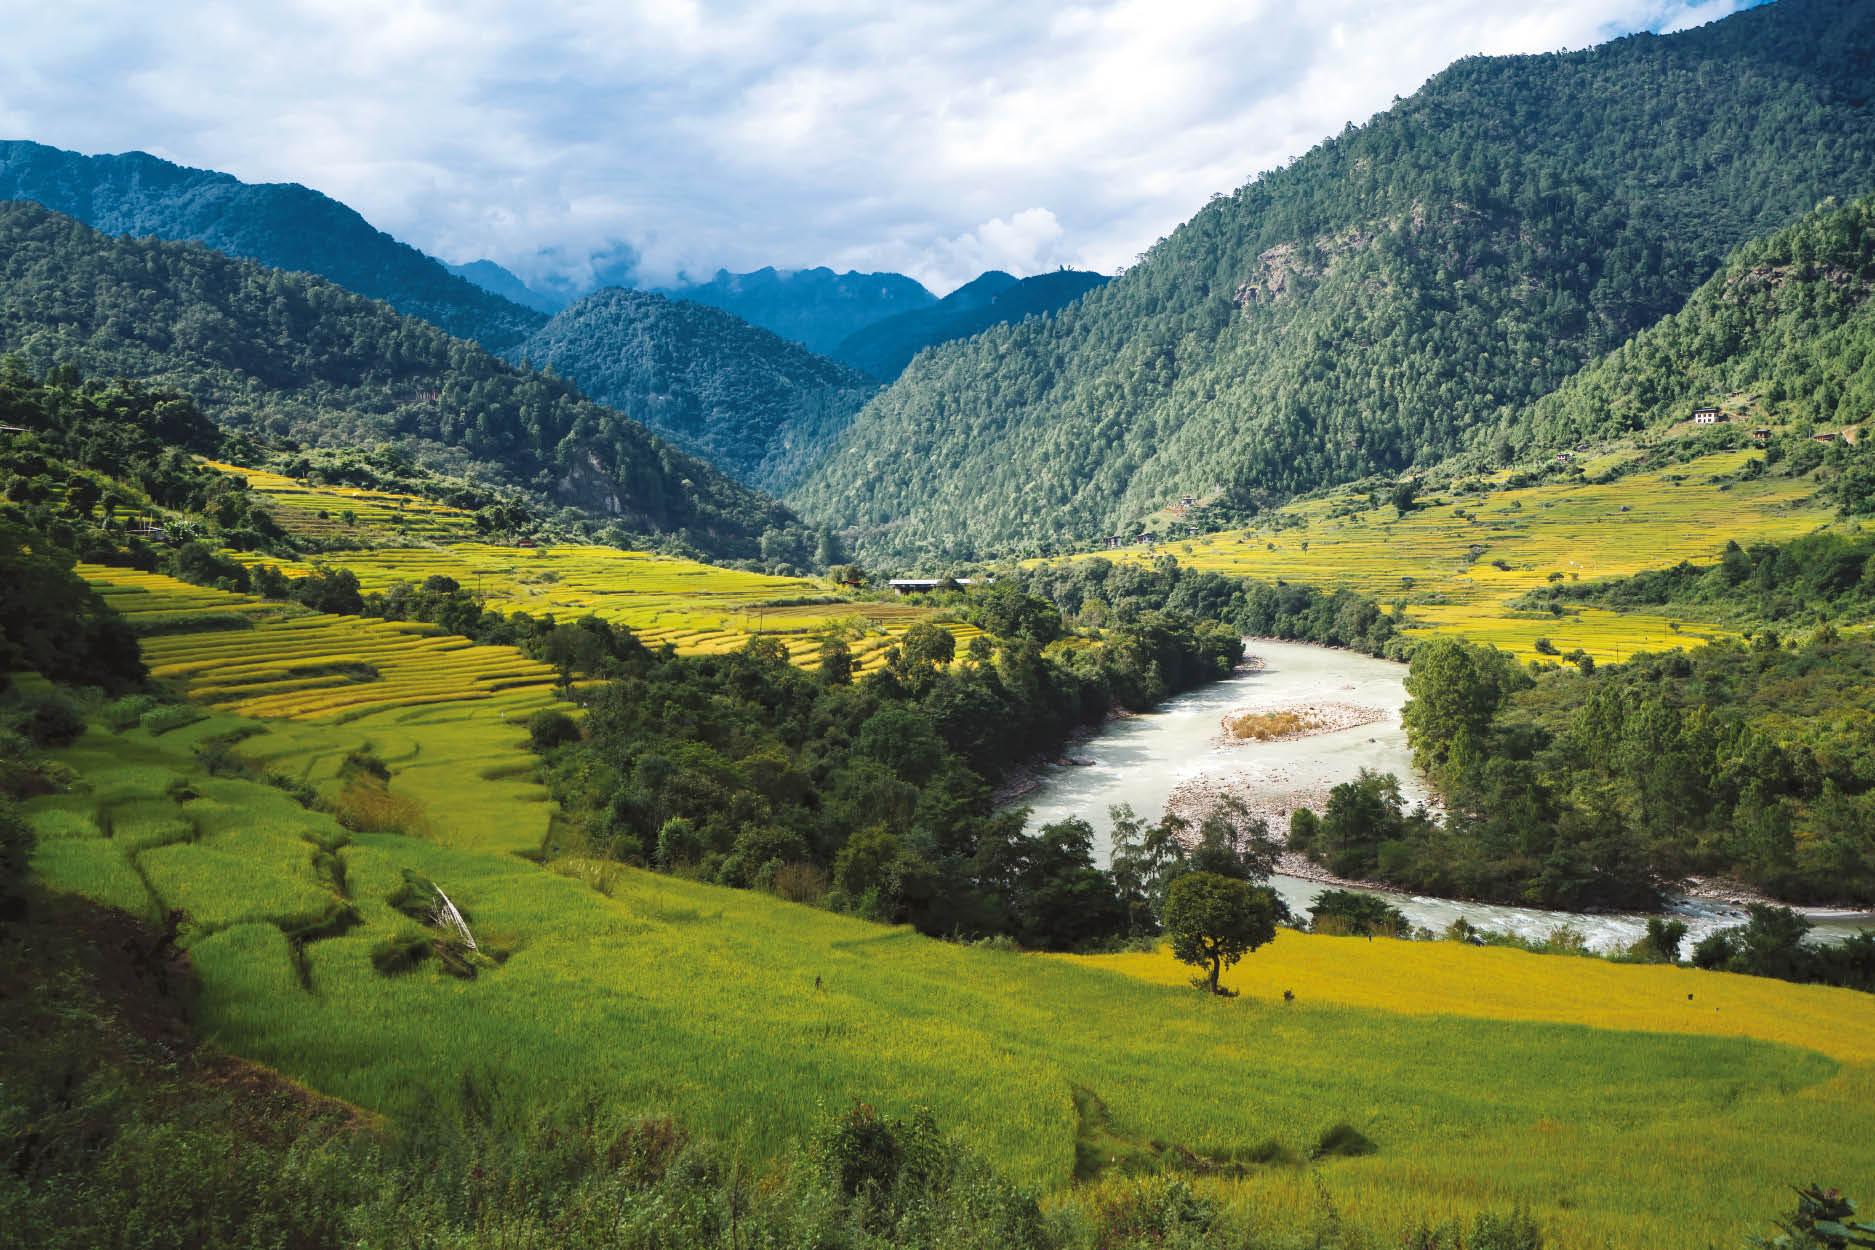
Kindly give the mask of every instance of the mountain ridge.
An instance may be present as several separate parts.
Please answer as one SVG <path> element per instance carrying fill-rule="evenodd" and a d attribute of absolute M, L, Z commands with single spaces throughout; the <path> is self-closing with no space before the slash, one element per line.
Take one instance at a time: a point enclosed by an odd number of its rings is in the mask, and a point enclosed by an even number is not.
<path fill-rule="evenodd" d="M 539 496 L 606 516 L 631 533 L 667 535 L 725 556 L 753 557 L 763 531 L 797 524 L 786 509 L 657 438 L 636 421 L 592 402 L 564 381 L 514 368 L 474 344 L 319 278 L 231 258 L 203 245 L 107 235 L 35 203 L 0 202 L 0 351 L 17 354 L 38 371 L 69 364 L 88 376 L 115 376 L 175 386 L 228 428 L 327 445 L 394 443 L 447 472 L 489 475 Z"/>
<path fill-rule="evenodd" d="M 1875 11 L 1839 0 L 1783 0 L 1686 33 L 1622 39 L 1581 52 L 1461 60 L 1395 107 L 1201 209 L 1120 278 L 1049 318 L 1030 320 L 927 351 L 861 413 L 819 471 L 789 496 L 798 506 L 849 529 L 864 550 L 899 560 L 1033 553 L 1095 538 L 1186 494 L 1225 493 L 1245 506 L 1264 506 L 1309 489 L 1434 461 L 1462 449 L 1467 433 L 1539 399 L 1579 368 L 1678 307 L 1736 245 L 1789 223 L 1829 194 L 1854 195 L 1875 185 L 1875 127 L 1867 83 L 1875 78 Z M 931 475 L 909 450 L 947 456 L 949 472 Z"/>
<path fill-rule="evenodd" d="M 313 273 L 366 297 L 384 300 L 408 315 L 418 316 L 459 337 L 473 339 L 494 351 L 506 350 L 545 320 L 544 314 L 509 301 L 453 273 L 439 261 L 377 229 L 348 205 L 298 183 L 247 183 L 230 174 L 180 165 L 142 152 L 91 156 L 24 140 L 0 140 L 0 199 L 34 202 L 107 233 L 200 243 L 223 253 L 292 272 Z"/>
<path fill-rule="evenodd" d="M 749 484 L 772 492 L 788 488 L 814 463 L 878 386 L 871 378 L 719 309 L 650 292 L 605 288 L 571 304 L 511 353 L 569 378 L 595 399 L 629 412 L 655 430 Z"/>

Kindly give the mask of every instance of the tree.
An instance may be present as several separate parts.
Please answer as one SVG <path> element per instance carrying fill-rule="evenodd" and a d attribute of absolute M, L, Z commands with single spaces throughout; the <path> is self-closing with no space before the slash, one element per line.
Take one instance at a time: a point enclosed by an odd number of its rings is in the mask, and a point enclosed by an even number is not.
<path fill-rule="evenodd" d="M 1669 963 L 1677 963 L 1681 945 L 1688 931 L 1686 923 L 1678 920 L 1663 920 L 1658 917 L 1650 917 L 1647 922 L 1645 943 L 1657 958 Z"/>
<path fill-rule="evenodd" d="M 818 671 L 822 681 L 831 686 L 850 686 L 853 677 L 854 663 L 852 649 L 845 640 L 831 636 L 822 641 L 818 667 Z"/>
<path fill-rule="evenodd" d="M 1221 970 L 1235 965 L 1242 958 L 1275 938 L 1274 896 L 1266 889 L 1254 888 L 1245 882 L 1206 872 L 1193 872 L 1180 877 L 1170 887 L 1163 920 L 1176 958 L 1203 970 L 1205 975 L 1194 979 L 1193 984 L 1216 994 L 1227 994 L 1219 985 Z"/>
<path fill-rule="evenodd" d="M 1507 693 L 1517 684 L 1507 655 L 1493 648 L 1446 637 L 1430 640 L 1415 651 L 1405 684 L 1410 698 L 1401 715 L 1417 760 L 1427 768 L 1436 768 L 1454 757 L 1473 754 Z"/>
<path fill-rule="evenodd" d="M 1416 508 L 1419 485 L 1417 479 L 1408 478 L 1397 484 L 1391 493 L 1390 501 L 1401 517 Z"/>

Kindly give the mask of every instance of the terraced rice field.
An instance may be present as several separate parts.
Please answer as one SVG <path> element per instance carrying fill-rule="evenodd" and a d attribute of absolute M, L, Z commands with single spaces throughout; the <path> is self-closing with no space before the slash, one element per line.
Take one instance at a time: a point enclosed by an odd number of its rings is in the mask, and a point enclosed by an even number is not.
<path fill-rule="evenodd" d="M 1716 558 L 1726 542 L 1784 541 L 1831 523 L 1833 511 L 1813 499 L 1814 483 L 1778 476 L 1716 484 L 1709 479 L 1736 474 L 1757 451 L 1718 452 L 1670 468 L 1639 472 L 1603 484 L 1555 483 L 1469 495 L 1442 493 L 1400 519 L 1391 506 L 1339 516 L 1351 497 L 1341 493 L 1284 507 L 1280 523 L 1162 544 L 1151 554 L 1140 548 L 1101 555 L 1114 560 L 1149 561 L 1167 553 L 1196 568 L 1328 587 L 1347 586 L 1388 604 L 1404 599 L 1409 623 L 1431 630 L 1461 633 L 1531 659 L 1537 638 L 1548 638 L 1562 652 L 1581 648 L 1601 662 L 1699 640 L 1721 632 L 1696 620 L 1589 609 L 1562 619 L 1511 610 L 1509 602 L 1555 578 L 1591 580 Z M 1628 453 L 1618 451 L 1584 462 L 1590 478 Z"/>
<path fill-rule="evenodd" d="M 366 592 L 383 591 L 399 582 L 418 584 L 432 576 L 446 576 L 480 596 L 489 609 L 569 620 L 590 614 L 627 627 L 648 646 L 672 645 L 680 654 L 703 655 L 737 651 L 757 634 L 779 639 L 797 664 L 817 663 L 824 637 L 831 632 L 846 637 L 862 670 L 882 665 L 885 651 L 914 622 L 937 619 L 933 609 L 892 601 L 864 601 L 841 597 L 826 582 L 723 568 L 666 556 L 595 546 L 516 547 L 461 541 L 446 546 L 362 549 L 331 554 L 329 563 L 353 570 Z M 938 621 L 964 645 L 981 631 L 963 622 Z M 307 571 L 308 566 L 237 553 L 251 563 L 274 563 L 292 576 Z"/>
<path fill-rule="evenodd" d="M 246 479 L 251 490 L 265 497 L 270 514 L 289 533 L 299 537 L 332 540 L 446 540 L 473 536 L 476 531 L 471 513 L 412 495 L 350 487 L 307 483 L 276 473 L 211 460 L 203 462 L 210 468 Z"/>
<path fill-rule="evenodd" d="M 156 679 L 181 684 L 191 700 L 230 713 L 256 718 L 349 719 L 377 712 L 436 704 L 501 699 L 512 708 L 541 706 L 555 681 L 553 670 L 510 647 L 481 646 L 428 625 L 291 611 L 249 597 L 195 587 L 165 576 L 98 566 L 82 566 L 79 570 L 143 636 L 144 658 Z M 203 628 L 209 621 L 239 621 L 241 628 Z"/>

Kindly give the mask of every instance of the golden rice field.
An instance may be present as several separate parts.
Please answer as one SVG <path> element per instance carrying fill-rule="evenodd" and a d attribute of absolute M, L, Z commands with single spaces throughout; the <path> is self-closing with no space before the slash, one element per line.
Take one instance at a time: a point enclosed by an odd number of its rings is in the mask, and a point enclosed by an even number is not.
<path fill-rule="evenodd" d="M 1245 996 L 1228 1002 L 1193 992 L 1164 955 L 1075 960 L 966 948 L 784 902 L 604 864 L 534 865 L 488 841 L 346 833 L 259 783 L 200 776 L 191 745 L 235 722 L 219 716 L 169 733 L 92 731 L 64 754 L 87 788 L 31 801 L 39 868 L 54 885 L 134 909 L 181 905 L 191 914 L 185 940 L 204 985 L 196 1015 L 205 1034 L 325 1091 L 395 1116 L 471 1072 L 499 1071 L 505 1092 L 546 1105 L 592 1092 L 613 1115 L 673 1114 L 765 1166 L 785 1166 L 825 1107 L 862 1097 L 897 1115 L 923 1104 L 1004 1171 L 1060 1204 L 1080 1201 L 1119 1175 L 1075 1180 L 1089 1098 L 1105 1105 L 1099 1147 L 1175 1145 L 1207 1159 L 1248 1158 L 1273 1141 L 1285 1158 L 1196 1183 L 1276 1226 L 1304 1226 L 1328 1199 L 1348 1222 L 1391 1240 L 1416 1222 L 1524 1204 L 1544 1221 L 1554 1246 L 1736 1246 L 1787 1204 L 1789 1182 L 1875 1177 L 1875 1057 L 1867 995 L 1685 970 L 1637 968 L 1444 943 L 1420 945 L 1282 933 L 1230 975 Z M 465 982 L 426 966 L 394 978 L 373 970 L 369 948 L 400 922 L 386 901 L 408 868 L 441 883 L 504 962 Z M 1326 1127 L 1345 1120 L 1379 1144 L 1376 1155 L 1306 1162 L 1307 1148 Z M 337 905 L 356 909 L 359 926 L 296 948 L 286 933 Z M 279 722 L 240 748 L 264 753 L 274 732 L 341 733 L 347 725 Z M 322 849 L 344 861 L 338 878 L 314 862 Z"/>
<path fill-rule="evenodd" d="M 329 563 L 353 570 L 365 592 L 382 591 L 399 582 L 420 583 L 430 576 L 446 576 L 480 596 L 489 609 L 569 620 L 590 614 L 627 627 L 648 646 L 672 645 L 680 654 L 703 655 L 737 651 L 757 634 L 778 639 L 796 664 L 817 663 L 824 637 L 832 631 L 846 637 L 862 670 L 882 665 L 886 649 L 913 624 L 937 617 L 932 608 L 891 601 L 860 601 L 839 597 L 826 582 L 718 567 L 675 557 L 596 546 L 516 547 L 461 541 L 445 546 L 363 549 L 333 553 Z M 294 576 L 310 566 L 236 552 L 249 563 L 272 563 Z M 963 645 L 981 632 L 965 622 L 939 621 Z"/>
<path fill-rule="evenodd" d="M 1347 586 L 1386 603 L 1407 600 L 1409 622 L 1434 631 L 1457 632 L 1532 659 L 1535 639 L 1547 637 L 1564 653 L 1579 648 L 1605 662 L 1722 633 L 1698 621 L 1590 608 L 1562 619 L 1513 611 L 1508 603 L 1556 576 L 1587 580 L 1716 559 L 1727 540 L 1782 542 L 1832 522 L 1832 510 L 1813 500 L 1813 482 L 1775 476 L 1718 485 L 1708 479 L 1735 473 L 1759 453 L 1747 450 L 1717 453 L 1663 469 L 1639 472 L 1602 484 L 1562 482 L 1469 495 L 1443 492 L 1400 519 L 1391 506 L 1337 517 L 1330 514 L 1350 500 L 1342 493 L 1289 505 L 1279 515 L 1303 521 L 1298 528 L 1257 527 L 1162 544 L 1154 554 L 1139 548 L 1101 555 L 1118 560 L 1149 561 L 1167 553 L 1196 568 L 1328 587 Z M 1616 451 L 1583 462 L 1590 477 L 1631 452 Z"/>
<path fill-rule="evenodd" d="M 444 575 L 482 596 L 490 609 L 570 618 L 592 614 L 628 628 L 649 646 L 673 645 L 681 654 L 716 654 L 738 650 L 757 634 L 778 639 L 797 664 L 817 663 L 823 637 L 832 631 L 845 637 L 862 672 L 882 666 L 887 648 L 912 624 L 936 617 L 929 607 L 859 598 L 822 580 L 723 568 L 675 557 L 596 546 L 517 547 L 478 542 L 470 513 L 408 495 L 303 483 L 276 473 L 207 460 L 209 468 L 245 478 L 283 528 L 291 534 L 359 546 L 331 553 L 325 562 L 353 570 L 367 592 Z M 310 566 L 242 552 L 228 553 L 251 564 L 271 563 L 296 576 Z M 963 645 L 981 631 L 959 621 L 940 621 Z"/>
<path fill-rule="evenodd" d="M 394 708 L 501 699 L 512 705 L 540 706 L 556 679 L 552 669 L 511 647 L 483 646 L 425 624 L 287 611 L 250 597 L 196 587 L 163 575 L 99 566 L 81 566 L 79 572 L 141 633 L 150 620 L 184 626 L 177 632 L 145 633 L 142 652 L 154 679 L 180 684 L 190 699 L 238 715 L 260 718 L 346 719 Z M 190 629 L 182 617 L 242 617 L 245 628 Z"/>
<path fill-rule="evenodd" d="M 281 474 L 205 459 L 205 466 L 247 480 L 250 490 L 265 498 L 269 512 L 285 531 L 298 537 L 331 540 L 445 540 L 474 536 L 475 530 L 471 513 L 408 494 L 342 486 L 310 484 Z"/>

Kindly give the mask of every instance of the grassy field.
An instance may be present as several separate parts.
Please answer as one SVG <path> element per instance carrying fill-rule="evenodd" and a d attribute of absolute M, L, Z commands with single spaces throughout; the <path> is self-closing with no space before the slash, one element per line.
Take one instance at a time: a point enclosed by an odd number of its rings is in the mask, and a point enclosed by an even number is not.
<path fill-rule="evenodd" d="M 1728 976 L 1490 950 L 1284 934 L 1231 975 L 1245 997 L 1214 1002 L 1183 986 L 1184 970 L 1162 955 L 1072 960 L 964 948 L 745 893 L 590 862 L 530 863 L 524 841 L 490 832 L 509 817 L 499 801 L 472 823 L 437 821 L 430 837 L 350 833 L 258 782 L 202 776 L 192 747 L 238 723 L 219 714 L 169 732 L 94 730 L 64 754 L 87 788 L 32 802 L 40 869 L 54 885 L 143 912 L 180 905 L 191 914 L 185 940 L 205 986 L 198 1020 L 211 1037 L 323 1090 L 392 1115 L 453 1090 L 464 1074 L 491 1076 L 507 1095 L 553 1103 L 591 1092 L 617 1114 L 670 1113 L 771 1163 L 786 1159 L 823 1108 L 861 1097 L 897 1113 L 925 1104 L 1011 1175 L 1061 1200 L 1178 1147 L 1222 1173 L 1200 1182 L 1282 1224 L 1308 1221 L 1325 1193 L 1344 1218 L 1388 1234 L 1422 1219 L 1522 1204 L 1538 1211 L 1561 1246 L 1732 1246 L 1785 1202 L 1785 1184 L 1817 1177 L 1850 1184 L 1875 1174 L 1875 1050 L 1866 995 Z M 408 868 L 442 884 L 501 963 L 464 982 L 427 965 L 394 977 L 373 969 L 371 946 L 406 921 L 388 905 Z M 358 721 L 272 721 L 238 748 L 263 760 L 342 750 Z M 1345 1120 L 1380 1145 L 1371 1157 L 1303 1161 L 1322 1130 Z M 297 944 L 287 936 L 348 905 L 362 922 L 340 935 Z M 335 847 L 342 874 L 318 867 Z"/>
<path fill-rule="evenodd" d="M 710 654 L 738 650 L 757 634 L 778 638 L 798 664 L 817 662 L 823 637 L 833 632 L 846 638 L 862 672 L 883 665 L 886 648 L 912 624 L 938 617 L 929 607 L 856 596 L 823 580 L 723 568 L 680 558 L 599 546 L 553 545 L 526 548 L 479 541 L 469 513 L 404 495 L 301 483 L 275 473 L 209 461 L 215 469 L 245 478 L 287 532 L 345 546 L 319 557 L 327 563 L 351 569 L 367 592 L 444 575 L 481 596 L 489 609 L 568 619 L 591 614 L 628 627 L 649 646 L 672 644 L 681 654 Z M 296 576 L 310 566 L 231 551 L 250 564 L 271 563 Z M 939 620 L 963 644 L 980 632 L 963 622 Z"/>
<path fill-rule="evenodd" d="M 1289 505 L 1263 525 L 1161 544 L 1152 554 L 1139 547 L 1101 555 L 1146 562 L 1168 552 L 1193 567 L 1327 587 L 1347 586 L 1388 604 L 1405 599 L 1409 621 L 1429 629 L 1459 633 L 1530 658 L 1537 638 L 1548 638 L 1560 651 L 1583 650 L 1602 662 L 1712 636 L 1720 630 L 1696 621 L 1590 608 L 1562 619 L 1512 610 L 1511 601 L 1555 577 L 1588 580 L 1716 558 L 1727 541 L 1782 541 L 1808 533 L 1834 519 L 1807 479 L 1769 476 L 1724 482 L 1761 453 L 1725 451 L 1661 469 L 1639 471 L 1598 484 L 1589 482 L 1627 451 L 1584 460 L 1585 480 L 1508 489 L 1498 478 L 1489 494 L 1439 492 L 1402 518 L 1390 505 L 1352 512 L 1353 498 L 1345 493 Z"/>

